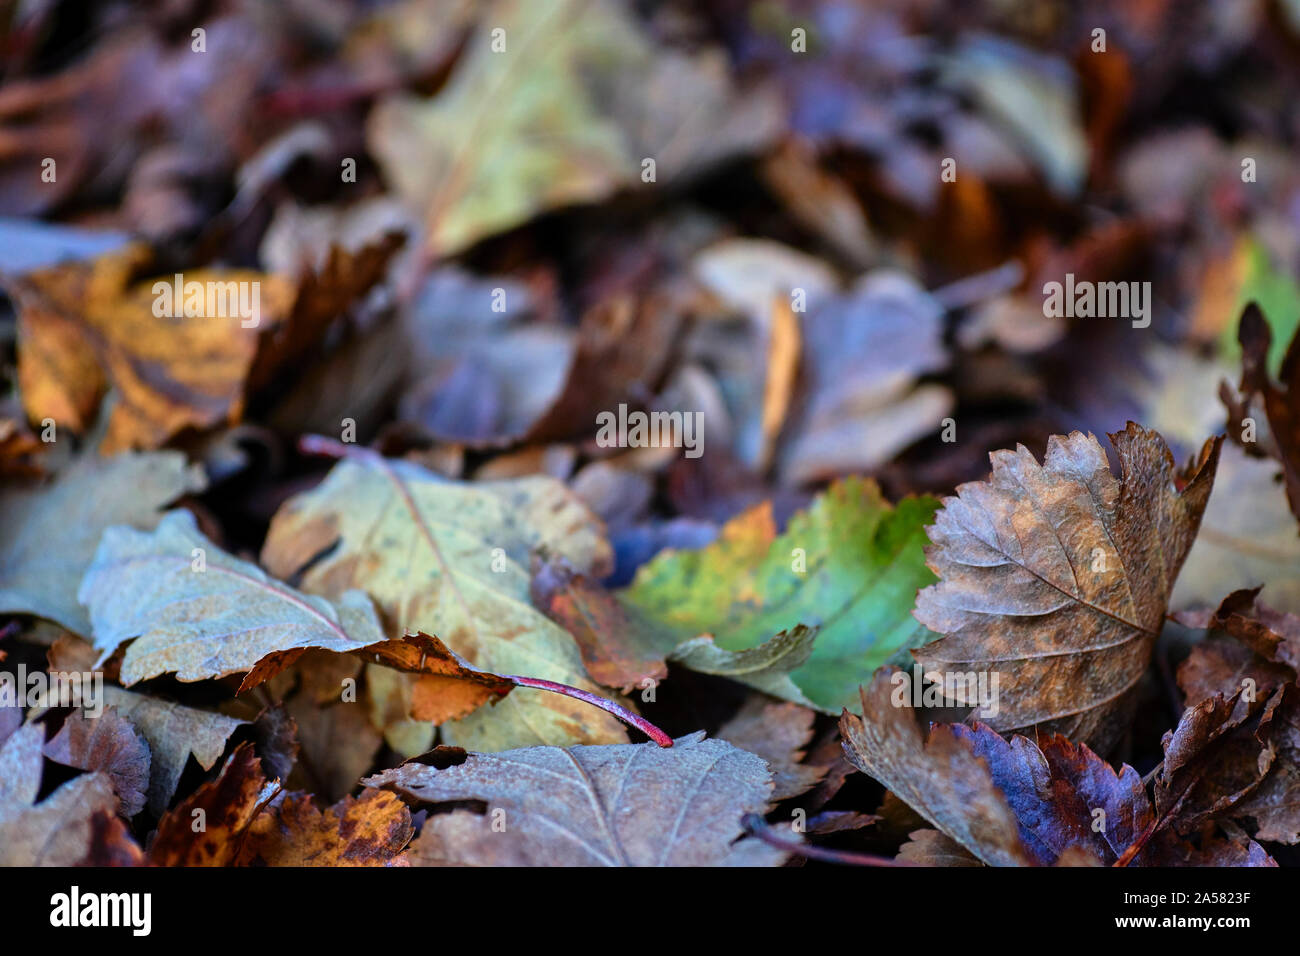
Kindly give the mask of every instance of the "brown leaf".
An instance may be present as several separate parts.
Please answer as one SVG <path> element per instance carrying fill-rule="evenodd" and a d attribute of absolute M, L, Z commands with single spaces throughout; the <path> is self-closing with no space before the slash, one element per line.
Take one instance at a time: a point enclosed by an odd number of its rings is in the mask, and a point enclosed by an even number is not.
<path fill-rule="evenodd" d="M 118 804 L 109 775 L 102 773 L 84 774 L 66 782 L 38 804 L 35 800 L 40 788 L 44 730 L 38 725 L 27 725 L 10 736 L 0 748 L 0 866 L 73 866 L 83 861 L 91 851 L 99 815 L 115 816 Z"/>
<path fill-rule="evenodd" d="M 238 857 L 249 827 L 262 808 L 279 790 L 278 785 L 266 783 L 252 745 L 246 743 L 240 745 L 227 761 L 217 778 L 200 786 L 190 797 L 180 803 L 160 819 L 157 833 L 148 847 L 147 856 L 150 864 L 165 866 L 231 866 Z"/>
<path fill-rule="evenodd" d="M 1147 667 L 1177 573 L 1192 543 L 1211 489 L 1222 439 L 1207 442 L 1181 493 L 1177 488 L 1172 455 L 1159 435 L 1130 422 L 1126 430 L 1110 436 L 1120 461 L 1121 479 L 1112 477 L 1104 451 L 1091 435 L 1053 436 L 1043 466 L 1023 447 L 991 454 L 991 480 L 960 485 L 957 496 L 947 498 L 931 529 L 927 562 L 942 580 L 918 594 L 915 615 L 923 624 L 948 636 L 915 652 L 928 673 L 983 671 L 1000 674 L 1001 707 L 989 724 L 1001 732 L 1036 726 L 1107 748 L 1121 730 L 1135 685 Z"/>
<path fill-rule="evenodd" d="M 748 812 L 763 812 L 771 797 L 771 775 L 760 759 L 725 742 L 696 734 L 681 738 L 666 750 L 653 744 L 527 748 L 499 754 L 464 754 L 444 747 L 430 755 L 438 766 L 411 762 L 364 780 L 365 786 L 392 789 L 411 802 L 445 805 L 476 801 L 487 805 L 483 813 L 460 809 L 430 816 L 411 850 L 412 865 L 672 866 L 779 863 L 784 855 L 747 839 L 732 845 L 742 832 L 741 817 Z"/>
<path fill-rule="evenodd" d="M 1238 694 L 1228 700 L 1217 694 L 1186 710 L 1175 730 L 1166 733 L 1163 740 L 1165 755 L 1155 786 L 1156 808 L 1162 822 L 1185 834 L 1205 821 L 1223 816 L 1262 783 L 1277 755 L 1270 741 L 1270 727 L 1285 696 L 1281 688 L 1269 696 L 1246 703 Z"/>
<path fill-rule="evenodd" d="M 1257 602 L 1258 589 L 1233 592 L 1212 612 L 1187 612 L 1175 615 L 1180 624 L 1210 629 L 1206 639 L 1197 644 L 1177 672 L 1189 708 L 1176 730 L 1165 737 L 1166 759 L 1161 781 L 1165 802 L 1177 802 L 1186 827 L 1209 815 L 1256 820 L 1257 838 L 1291 844 L 1300 842 L 1300 686 L 1300 617 L 1275 611 Z"/>
<path fill-rule="evenodd" d="M 359 658 L 322 651 L 307 651 L 292 668 L 278 675 L 267 685 L 274 695 L 285 698 L 285 705 L 296 724 L 301 748 L 298 763 L 286 783 L 294 788 L 310 790 L 327 800 L 338 800 L 353 790 L 359 778 L 370 770 L 384 739 L 367 716 L 369 687 L 349 696 L 348 689 L 356 689 L 362 667 Z"/>
<path fill-rule="evenodd" d="M 615 595 L 576 570 L 561 556 L 536 551 L 533 556 L 530 595 L 533 605 L 572 634 L 580 649 L 585 669 L 595 681 L 607 687 L 618 688 L 626 694 L 647 680 L 658 682 L 668 675 L 666 658 L 680 641 L 674 633 L 634 607 L 618 600 Z"/>
<path fill-rule="evenodd" d="M 383 791 L 365 790 L 357 799 L 349 796 L 323 811 L 316 807 L 310 794 L 292 793 L 280 795 L 253 820 L 243 841 L 236 865 L 281 866 L 388 866 L 405 864 L 399 854 L 409 841 L 413 832 L 409 811 L 397 796 Z"/>
<path fill-rule="evenodd" d="M 1262 399 L 1275 452 L 1283 467 L 1288 501 L 1293 514 L 1300 519 L 1300 334 L 1295 336 L 1289 346 L 1280 369 L 1281 382 L 1275 385 L 1269 373 L 1268 361 L 1272 340 L 1272 332 L 1258 304 L 1252 301 L 1241 316 L 1238 337 L 1242 350 L 1243 369 L 1239 388 L 1244 396 L 1258 394 Z"/>
<path fill-rule="evenodd" d="M 828 765 L 805 764 L 805 749 L 812 737 L 815 712 L 792 702 L 778 702 L 759 695 L 751 695 L 737 713 L 718 729 L 717 737 L 763 758 L 774 773 L 773 801 L 777 802 L 805 793 L 827 774 Z"/>
<path fill-rule="evenodd" d="M 846 756 L 861 770 L 875 778 L 945 834 L 989 865 L 1086 865 L 1103 864 L 1166 865 L 1172 856 L 1198 860 L 1198 852 L 1176 836 L 1167 817 L 1157 818 L 1139 775 L 1126 765 L 1118 773 L 1084 744 L 1074 744 L 1058 734 L 1039 738 L 1039 744 L 1018 735 L 1007 741 L 986 725 L 935 724 L 925 739 L 909 704 L 906 672 L 882 670 L 862 694 L 863 718 L 845 711 L 840 723 Z M 1267 855 L 1250 852 L 1245 865 L 1266 865 Z M 1216 837 L 1204 837 L 1201 848 L 1208 856 Z"/>
<path fill-rule="evenodd" d="M 122 815 L 129 818 L 144 808 L 150 779 L 150 754 L 148 745 L 129 722 L 109 706 L 99 717 L 87 717 L 76 711 L 66 719 L 56 736 L 44 745 L 44 755 L 57 763 L 87 771 L 103 771 L 110 777 L 121 804 Z"/>
<path fill-rule="evenodd" d="M 246 270 L 198 269 L 178 274 L 186 289 L 183 300 L 159 316 L 160 294 L 168 294 L 178 280 L 174 275 L 134 282 L 135 274 L 147 266 L 152 255 L 141 245 L 109 253 L 92 262 L 72 262 L 29 273 L 12 282 L 19 309 L 19 375 L 26 412 L 35 422 L 48 417 L 78 433 L 85 430 L 104 390 L 111 385 L 117 394 L 101 449 L 105 454 L 128 448 L 157 448 L 187 429 L 204 429 L 240 420 L 246 391 L 265 385 L 276 371 L 301 358 L 319 340 L 331 322 L 382 277 L 388 260 L 403 238 L 391 235 L 354 253 L 334 248 L 320 272 L 306 272 L 300 281 Z M 189 284 L 235 289 L 238 298 L 226 303 L 227 315 L 175 315 L 187 306 Z"/>
<path fill-rule="evenodd" d="M 90 835 L 88 853 L 77 865 L 93 867 L 129 867 L 145 865 L 145 855 L 122 819 L 111 811 L 102 808 L 95 810 L 90 819 Z"/>
<path fill-rule="evenodd" d="M 33 421 L 51 417 L 78 432 L 83 430 L 103 388 L 111 384 L 118 394 L 100 450 L 107 454 L 129 448 L 157 448 L 186 428 L 206 428 L 241 417 L 245 382 L 257 351 L 261 329 L 247 325 L 239 315 L 183 317 L 155 316 L 157 297 L 152 279 L 133 284 L 132 278 L 152 257 L 144 247 L 135 246 L 103 256 L 91 263 L 72 262 L 29 273 L 13 284 L 19 306 L 19 365 L 25 408 Z M 248 271 L 194 270 L 184 274 L 182 282 L 242 283 L 251 299 L 252 283 L 258 283 L 259 326 L 270 327 L 284 320 L 294 302 L 293 282 Z M 170 287 L 175 280 L 170 276 L 157 281 Z"/>
<path fill-rule="evenodd" d="M 863 718 L 845 711 L 840 723 L 845 755 L 858 769 L 881 782 L 921 816 L 990 865 L 1030 865 L 1036 861 L 1019 833 L 1017 820 L 1005 795 L 995 784 L 988 768 L 954 726 L 937 725 L 926 739 L 911 710 L 892 706 L 890 699 L 890 674 L 882 669 L 862 693 Z"/>
<path fill-rule="evenodd" d="M 934 867 L 981 867 L 982 862 L 941 831 L 927 828 L 915 831 L 910 834 L 907 842 L 900 848 L 897 859 L 914 865 Z"/>
<path fill-rule="evenodd" d="M 437 724 L 464 717 L 484 704 L 499 700 L 514 688 L 514 683 L 500 676 L 477 669 L 435 638 L 418 632 L 367 647 L 357 655 L 395 669 L 418 675 L 413 687 L 410 718 Z"/>

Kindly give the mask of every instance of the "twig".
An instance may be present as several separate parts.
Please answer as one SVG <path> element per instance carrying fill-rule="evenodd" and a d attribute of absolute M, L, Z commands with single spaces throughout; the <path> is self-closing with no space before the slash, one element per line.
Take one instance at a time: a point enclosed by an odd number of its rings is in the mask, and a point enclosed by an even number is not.
<path fill-rule="evenodd" d="M 499 675 L 504 679 L 510 681 L 518 686 L 546 690 L 586 702 L 610 713 L 624 722 L 639 729 L 660 746 L 666 748 L 672 747 L 673 739 L 663 731 L 640 716 L 612 701 L 581 689 L 547 680 L 509 675 Z"/>
<path fill-rule="evenodd" d="M 915 865 L 907 861 L 853 851 L 837 850 L 788 840 L 778 835 L 760 815 L 751 813 L 742 817 L 742 824 L 747 832 L 766 843 L 779 849 L 811 859 L 843 865 L 883 867 L 906 867 Z"/>

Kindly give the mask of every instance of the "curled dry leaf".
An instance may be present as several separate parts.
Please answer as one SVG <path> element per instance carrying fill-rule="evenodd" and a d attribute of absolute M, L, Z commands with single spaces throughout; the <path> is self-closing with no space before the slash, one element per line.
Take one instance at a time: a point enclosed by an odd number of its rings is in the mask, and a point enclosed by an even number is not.
<path fill-rule="evenodd" d="M 182 281 L 221 287 L 225 314 L 173 318 L 169 312 L 159 316 L 155 285 L 174 286 L 173 276 L 132 285 L 133 276 L 148 264 L 152 254 L 140 245 L 107 254 L 91 263 L 70 262 L 25 275 L 13 285 L 19 307 L 19 381 L 28 416 L 37 421 L 50 416 L 75 431 L 84 431 L 103 392 L 111 385 L 119 397 L 111 412 L 101 450 L 108 453 L 130 448 L 156 448 L 186 428 L 206 428 L 240 418 L 244 386 L 258 348 L 260 329 L 283 321 L 295 301 L 292 281 L 245 270 L 196 270 L 185 273 Z M 257 316 L 252 315 L 253 289 L 257 289 Z"/>
<path fill-rule="evenodd" d="M 217 778 L 202 785 L 191 795 L 163 816 L 147 851 L 148 863 L 161 866 L 232 866 L 238 858 L 250 826 L 257 816 L 280 790 L 279 784 L 268 783 L 262 773 L 253 747 L 246 743 L 240 745 L 226 762 Z M 202 821 L 202 829 L 195 827 L 196 821 Z"/>
<path fill-rule="evenodd" d="M 1230 593 L 1213 612 L 1186 612 L 1175 615 L 1181 624 L 1210 630 L 1178 669 L 1178 682 L 1189 706 L 1178 727 L 1164 741 L 1166 756 L 1157 797 L 1175 806 L 1182 818 L 1192 823 L 1206 816 L 1227 816 L 1244 823 L 1254 820 L 1257 839 L 1292 844 L 1300 842 L 1300 686 L 1300 617 L 1275 611 L 1257 602 L 1259 588 Z"/>
<path fill-rule="evenodd" d="M 748 839 L 734 844 L 742 832 L 742 815 L 763 812 L 772 796 L 771 774 L 760 758 L 720 740 L 707 740 L 699 733 L 678 739 L 667 749 L 652 744 L 529 748 L 497 754 L 463 753 L 444 747 L 430 755 L 436 765 L 410 762 L 362 781 L 368 787 L 391 789 L 414 804 L 461 804 L 468 800 L 487 804 L 485 813 L 459 809 L 430 816 L 410 852 L 412 865 L 526 865 L 607 866 L 778 865 L 785 855 Z"/>
<path fill-rule="evenodd" d="M 1300 519 L 1300 332 L 1293 338 L 1281 363 L 1279 383 L 1274 383 L 1269 373 L 1269 357 L 1272 344 L 1272 332 L 1258 304 L 1252 301 L 1241 317 L 1238 335 L 1242 351 L 1242 374 L 1239 389 L 1246 396 L 1257 395 L 1261 398 L 1271 434 L 1273 449 L 1282 465 L 1287 497 L 1292 513 Z"/>
<path fill-rule="evenodd" d="M 129 721 L 119 715 L 110 707 L 97 717 L 88 717 L 75 711 L 64 722 L 58 733 L 44 747 L 43 754 L 57 763 L 87 771 L 101 771 L 107 774 L 120 801 L 122 816 L 131 817 L 144 808 L 149 784 L 150 751 L 147 744 Z"/>
<path fill-rule="evenodd" d="M 135 282 L 135 275 L 147 267 L 153 255 L 142 245 L 115 250 L 91 262 L 64 263 L 11 280 L 19 310 L 19 380 L 25 409 L 33 422 L 49 418 L 74 431 L 85 432 L 104 392 L 111 386 L 117 399 L 109 414 L 101 450 L 106 454 L 130 448 L 157 448 L 188 429 L 204 429 L 240 420 L 247 390 L 265 385 L 275 371 L 301 356 L 321 338 L 329 324 L 378 281 L 402 237 L 391 235 L 354 253 L 334 249 L 320 272 L 307 272 L 300 281 L 246 270 L 201 269 Z M 203 302 L 193 296 L 192 288 L 204 289 Z"/>
<path fill-rule="evenodd" d="M 1131 692 L 1147 668 L 1178 572 L 1191 546 L 1212 487 L 1221 439 L 1207 441 L 1191 474 L 1176 477 L 1172 455 L 1159 434 L 1130 422 L 1126 430 L 1110 436 L 1120 462 L 1121 478 L 1112 476 L 1104 451 L 1092 435 L 1053 436 L 1042 466 L 1026 448 L 991 453 L 991 480 L 960 485 L 957 496 L 946 499 L 930 530 L 929 564 L 942 580 L 918 594 L 915 615 L 924 625 L 947 636 L 915 653 L 928 673 L 981 671 L 1000 674 L 1001 707 L 989 724 L 1001 732 L 1038 726 L 1107 748 L 1121 730 L 1132 703 Z"/>
<path fill-rule="evenodd" d="M 95 831 L 104 827 L 102 815 L 115 816 L 118 804 L 110 777 L 100 772 L 81 775 L 64 783 L 42 801 L 37 803 L 42 773 L 43 729 L 37 725 L 26 725 L 13 734 L 0 747 L 0 866 L 73 866 L 85 861 L 95 843 Z"/>
<path fill-rule="evenodd" d="M 1169 828 L 1161 826 L 1137 772 L 1125 764 L 1118 773 L 1090 749 L 1058 735 L 1040 736 L 1038 743 L 1018 735 L 1007 741 L 985 724 L 935 724 L 924 734 L 904 692 L 901 705 L 893 699 L 910 678 L 905 672 L 881 670 L 862 694 L 863 717 L 845 712 L 840 722 L 846 756 L 861 770 L 882 783 L 939 830 L 989 865 L 1094 865 L 1098 863 L 1155 866 L 1198 860 L 1200 865 L 1272 865 L 1256 843 L 1207 835 L 1198 849 L 1177 838 Z"/>

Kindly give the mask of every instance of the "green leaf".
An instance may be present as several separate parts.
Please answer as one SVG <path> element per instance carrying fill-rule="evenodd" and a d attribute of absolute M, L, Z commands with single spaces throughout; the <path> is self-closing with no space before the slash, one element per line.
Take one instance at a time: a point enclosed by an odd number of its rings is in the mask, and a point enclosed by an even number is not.
<path fill-rule="evenodd" d="M 910 660 L 905 652 L 938 637 L 915 621 L 911 613 L 917 590 L 937 580 L 924 563 L 925 526 L 931 521 L 939 503 L 930 497 L 908 498 L 891 507 L 869 479 L 847 478 L 832 485 L 805 511 L 792 517 L 784 534 L 777 537 L 769 505 L 762 505 L 732 520 L 715 543 L 699 551 L 665 553 L 644 567 L 619 598 L 642 615 L 672 629 L 682 641 L 710 633 L 718 648 L 734 652 L 762 646 L 774 635 L 802 624 L 819 629 L 808 660 L 790 673 L 791 681 L 814 705 L 831 713 L 858 704 L 858 689 L 880 665 Z"/>
<path fill-rule="evenodd" d="M 1278 375 L 1287 348 L 1300 326 L 1300 287 L 1292 277 L 1275 268 L 1266 249 L 1256 238 L 1244 238 L 1233 253 L 1240 276 L 1231 317 L 1220 334 L 1219 351 L 1235 367 L 1240 363 L 1241 349 L 1238 339 L 1238 318 L 1251 301 L 1257 302 L 1273 334 L 1267 365 L 1271 374 Z"/>

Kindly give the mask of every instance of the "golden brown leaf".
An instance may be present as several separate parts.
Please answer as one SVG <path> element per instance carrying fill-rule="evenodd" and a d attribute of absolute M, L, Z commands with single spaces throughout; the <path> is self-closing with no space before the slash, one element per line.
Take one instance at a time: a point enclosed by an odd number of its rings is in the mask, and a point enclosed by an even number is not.
<path fill-rule="evenodd" d="M 1077 433 L 1051 439 L 1043 466 L 1025 448 L 991 453 L 991 480 L 964 484 L 945 503 L 929 532 L 928 563 L 942 580 L 918 594 L 915 615 L 923 624 L 948 636 L 915 652 L 928 673 L 984 672 L 1000 676 L 999 712 L 986 718 L 1002 733 L 1036 726 L 1107 748 L 1122 727 L 1131 692 L 1148 666 L 1153 643 L 1162 626 L 1174 581 L 1195 536 L 1211 490 L 1221 439 L 1207 442 L 1183 490 L 1178 490 L 1172 456 L 1160 435 L 1130 422 L 1126 430 L 1110 436 L 1120 461 L 1121 478 L 1112 476 L 1105 453 L 1094 437 Z"/>

